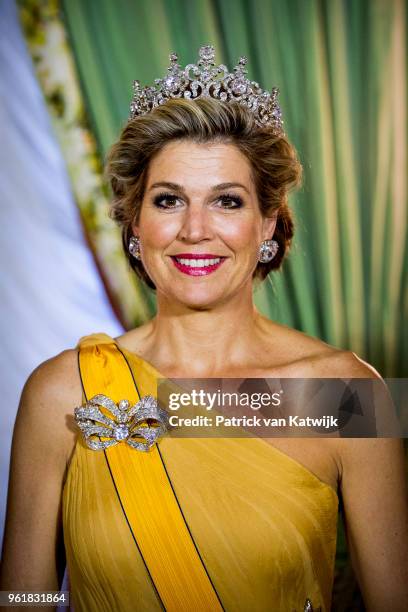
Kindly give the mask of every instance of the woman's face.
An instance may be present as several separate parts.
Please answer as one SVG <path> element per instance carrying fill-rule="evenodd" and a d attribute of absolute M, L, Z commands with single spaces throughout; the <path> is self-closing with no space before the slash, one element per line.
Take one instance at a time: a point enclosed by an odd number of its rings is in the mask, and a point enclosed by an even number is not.
<path fill-rule="evenodd" d="M 252 276 L 258 261 L 258 252 L 261 241 L 272 237 L 276 222 L 275 218 L 262 218 L 249 163 L 244 155 L 232 144 L 198 144 L 187 141 L 175 141 L 166 145 L 150 163 L 146 186 L 138 223 L 133 226 L 133 233 L 139 237 L 143 265 L 156 286 L 158 296 L 196 308 L 209 308 L 226 301 L 239 293 L 252 288 Z"/>

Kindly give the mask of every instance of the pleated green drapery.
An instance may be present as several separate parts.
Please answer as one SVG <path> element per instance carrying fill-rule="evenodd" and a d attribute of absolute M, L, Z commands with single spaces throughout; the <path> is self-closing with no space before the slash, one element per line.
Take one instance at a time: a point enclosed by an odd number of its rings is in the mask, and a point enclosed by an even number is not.
<path fill-rule="evenodd" d="M 62 5 L 92 123 L 103 155 L 115 140 L 128 115 L 132 81 L 136 78 L 144 85 L 165 74 L 170 51 L 178 51 L 181 65 L 197 60 L 197 48 L 204 43 L 215 44 L 218 62 L 225 62 L 231 69 L 241 54 L 248 55 L 249 76 L 266 88 L 279 86 L 286 131 L 298 150 L 305 170 L 304 188 L 291 199 L 297 222 L 297 232 L 292 254 L 282 273 L 274 274 L 255 293 L 256 303 L 266 315 L 341 347 L 352 349 L 377 367 L 384 376 L 407 376 L 408 342 L 405 325 L 408 306 L 407 208 L 406 35 L 406 6 L 403 0 L 316 1 L 312 0 L 66 0 Z"/>

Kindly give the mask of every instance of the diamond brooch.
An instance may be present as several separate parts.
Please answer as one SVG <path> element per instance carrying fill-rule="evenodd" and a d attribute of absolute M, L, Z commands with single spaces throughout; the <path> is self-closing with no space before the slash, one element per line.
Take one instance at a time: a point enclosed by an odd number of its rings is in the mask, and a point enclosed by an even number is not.
<path fill-rule="evenodd" d="M 102 450 L 121 442 L 125 442 L 132 447 L 141 451 L 147 451 L 167 432 L 168 417 L 167 413 L 159 407 L 155 398 L 148 394 L 135 404 L 131 406 L 129 400 L 123 399 L 117 404 L 110 398 L 102 394 L 97 394 L 83 405 L 74 409 L 74 419 L 81 430 L 87 446 L 93 450 Z M 99 407 L 103 407 L 112 414 L 112 418 L 105 415 Z M 98 437 L 108 438 L 103 441 Z"/>

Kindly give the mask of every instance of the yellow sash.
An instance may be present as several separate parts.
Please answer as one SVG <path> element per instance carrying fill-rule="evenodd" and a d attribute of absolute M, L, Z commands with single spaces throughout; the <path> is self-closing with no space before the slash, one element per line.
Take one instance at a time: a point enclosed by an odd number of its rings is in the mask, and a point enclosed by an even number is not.
<path fill-rule="evenodd" d="M 193 540 L 168 476 L 159 447 L 160 441 L 147 452 L 136 450 L 123 441 L 107 449 L 88 451 L 104 453 L 122 507 L 136 544 L 141 554 L 158 595 L 165 609 L 170 612 L 205 611 L 218 612 L 223 608 Z M 136 381 L 123 354 L 112 338 L 104 334 L 94 334 L 80 339 L 78 343 L 79 365 L 85 400 L 97 394 L 107 395 L 116 403 L 123 399 L 128 399 L 132 405 L 140 399 Z"/>

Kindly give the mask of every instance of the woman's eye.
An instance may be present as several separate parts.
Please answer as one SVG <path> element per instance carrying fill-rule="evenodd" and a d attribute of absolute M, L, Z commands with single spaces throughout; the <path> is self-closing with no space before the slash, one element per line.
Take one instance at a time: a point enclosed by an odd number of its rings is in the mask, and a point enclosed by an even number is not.
<path fill-rule="evenodd" d="M 165 208 L 169 209 L 174 208 L 176 207 L 178 198 L 174 195 L 170 194 L 163 193 L 165 194 L 159 194 L 155 196 L 154 200 L 153 200 L 155 205 L 160 208 Z"/>
<path fill-rule="evenodd" d="M 179 197 L 173 194 L 169 193 L 160 193 L 155 196 L 153 200 L 154 205 L 159 208 L 166 209 L 173 209 L 179 207 Z M 241 208 L 243 205 L 243 201 L 240 196 L 230 195 L 226 194 L 221 196 L 217 199 L 217 204 L 223 209 L 227 210 Z"/>
<path fill-rule="evenodd" d="M 223 208 L 228 209 L 233 209 L 240 208 L 243 206 L 243 202 L 242 198 L 238 196 L 234 196 L 224 195 L 219 198 L 219 202 L 220 201 Z"/>

